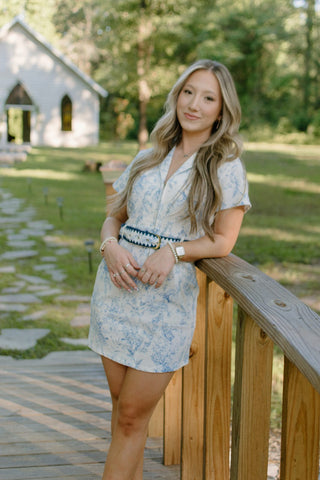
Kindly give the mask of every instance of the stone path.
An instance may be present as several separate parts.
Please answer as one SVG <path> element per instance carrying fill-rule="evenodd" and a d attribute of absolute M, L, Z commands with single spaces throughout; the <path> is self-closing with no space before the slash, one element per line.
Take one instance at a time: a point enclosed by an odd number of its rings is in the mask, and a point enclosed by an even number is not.
<path fill-rule="evenodd" d="M 72 303 L 77 307 L 75 318 L 71 319 L 71 326 L 78 327 L 88 325 L 90 312 L 89 297 L 75 296 L 66 295 L 61 287 L 61 283 L 66 277 L 65 273 L 56 266 L 57 256 L 69 254 L 69 249 L 57 242 L 54 232 L 54 227 L 46 220 L 35 220 L 36 212 L 32 207 L 26 206 L 24 201 L 13 197 L 11 193 L 0 187 L 0 236 L 5 239 L 4 244 L 0 243 L 0 275 L 10 278 L 0 293 L 0 317 L 8 316 L 13 313 L 21 315 L 18 320 L 25 321 L 36 321 L 46 317 L 48 313 L 42 304 L 45 297 L 53 297 L 53 301 Z M 37 341 L 51 332 L 47 329 L 36 328 L 2 329 L 0 336 L 0 349 L 13 350 L 25 350 L 36 345 Z M 18 273 L 16 266 L 30 257 L 37 258 L 38 263 L 34 268 L 34 275 Z M 48 255 L 41 257 L 36 249 L 37 239 L 43 241 L 48 250 Z M 87 339 L 61 338 L 63 342 L 74 345 L 87 345 Z"/>

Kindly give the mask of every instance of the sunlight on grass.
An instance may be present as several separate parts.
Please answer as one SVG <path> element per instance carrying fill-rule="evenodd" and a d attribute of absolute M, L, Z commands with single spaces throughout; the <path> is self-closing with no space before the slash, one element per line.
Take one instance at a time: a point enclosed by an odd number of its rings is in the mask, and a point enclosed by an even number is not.
<path fill-rule="evenodd" d="M 243 226 L 241 231 L 241 235 L 247 235 L 257 237 L 267 237 L 274 238 L 278 241 L 292 242 L 309 243 L 310 241 L 310 229 L 303 234 L 304 227 L 302 225 L 299 234 L 295 232 L 290 232 L 287 230 L 281 230 L 277 228 L 262 228 L 258 226 L 257 227 L 251 226 Z M 314 233 L 317 234 L 316 230 Z"/>
<path fill-rule="evenodd" d="M 43 169 L 45 170 L 36 170 L 38 169 L 32 170 L 33 169 L 18 170 L 3 168 L 2 173 L 9 177 L 28 178 L 47 179 L 54 180 L 61 180 L 66 181 L 73 180 L 77 180 L 80 175 L 72 173 L 66 172 L 61 172 L 53 170 Z"/>
<path fill-rule="evenodd" d="M 245 142 L 245 150 L 249 151 L 253 151 L 280 152 L 297 156 L 301 154 L 304 158 L 296 157 L 300 160 L 303 160 L 306 156 L 313 156 L 319 160 L 320 145 L 305 145 L 273 143 L 259 142 Z"/>
<path fill-rule="evenodd" d="M 248 172 L 247 174 L 249 183 L 255 183 L 267 185 L 277 186 L 283 188 L 304 192 L 320 194 L 320 185 L 303 179 L 298 179 L 281 175 L 266 175 Z"/>

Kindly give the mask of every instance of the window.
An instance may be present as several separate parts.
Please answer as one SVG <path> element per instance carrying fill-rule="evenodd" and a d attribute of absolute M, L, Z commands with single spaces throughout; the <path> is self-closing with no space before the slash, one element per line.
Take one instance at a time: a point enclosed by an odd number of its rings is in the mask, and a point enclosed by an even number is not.
<path fill-rule="evenodd" d="M 17 83 L 17 85 L 13 88 L 6 101 L 7 106 L 8 105 L 31 105 L 33 104 L 31 99 L 24 87 L 21 83 Z"/>
<path fill-rule="evenodd" d="M 71 100 L 68 95 L 66 95 L 62 98 L 61 105 L 61 130 L 64 131 L 72 131 L 72 104 Z"/>

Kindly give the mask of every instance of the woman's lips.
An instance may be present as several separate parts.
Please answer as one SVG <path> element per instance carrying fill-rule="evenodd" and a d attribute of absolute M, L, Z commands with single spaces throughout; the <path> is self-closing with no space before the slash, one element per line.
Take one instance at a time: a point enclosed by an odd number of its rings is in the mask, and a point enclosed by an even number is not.
<path fill-rule="evenodd" d="M 188 113 L 184 113 L 185 118 L 187 118 L 189 120 L 195 120 L 199 119 L 199 117 Z"/>

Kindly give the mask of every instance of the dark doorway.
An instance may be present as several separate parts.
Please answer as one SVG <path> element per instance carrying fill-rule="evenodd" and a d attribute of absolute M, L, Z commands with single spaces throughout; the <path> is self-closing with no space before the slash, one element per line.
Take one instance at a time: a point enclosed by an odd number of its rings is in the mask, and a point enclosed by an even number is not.
<path fill-rule="evenodd" d="M 30 143 L 31 139 L 31 111 L 33 108 L 33 103 L 30 97 L 21 83 L 18 83 L 11 91 L 6 101 L 7 115 L 7 142 L 19 144 L 23 143 Z"/>

